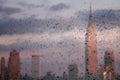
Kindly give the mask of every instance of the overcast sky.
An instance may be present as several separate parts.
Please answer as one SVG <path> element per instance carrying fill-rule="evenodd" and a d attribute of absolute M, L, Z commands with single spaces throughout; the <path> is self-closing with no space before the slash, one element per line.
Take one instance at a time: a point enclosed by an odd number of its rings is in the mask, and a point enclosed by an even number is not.
<path fill-rule="evenodd" d="M 0 56 L 4 56 L 4 57 L 8 58 L 9 54 L 9 52 L 13 49 L 17 49 L 20 53 L 22 66 L 22 74 L 26 72 L 30 72 L 30 68 L 31 62 L 31 56 L 32 54 L 36 54 L 41 55 L 40 62 L 40 66 L 41 66 L 40 70 L 42 74 L 41 75 L 45 74 L 48 71 L 52 71 L 57 74 L 57 75 L 62 74 L 63 71 L 67 71 L 67 66 L 71 63 L 75 62 L 78 66 L 80 71 L 80 73 L 84 72 L 84 52 L 85 36 L 86 30 L 88 23 L 88 14 L 90 3 L 91 1 L 92 6 L 92 10 L 94 21 L 95 27 L 97 31 L 98 47 L 98 54 L 99 64 L 103 64 L 103 60 L 104 52 L 108 49 L 113 49 L 114 51 L 116 63 L 116 70 L 120 71 L 120 58 L 119 60 L 120 54 L 120 4 L 119 6 L 120 2 L 119 0 L 90 0 L 38 0 L 0 0 Z M 78 74 L 81 75 L 83 74 Z"/>

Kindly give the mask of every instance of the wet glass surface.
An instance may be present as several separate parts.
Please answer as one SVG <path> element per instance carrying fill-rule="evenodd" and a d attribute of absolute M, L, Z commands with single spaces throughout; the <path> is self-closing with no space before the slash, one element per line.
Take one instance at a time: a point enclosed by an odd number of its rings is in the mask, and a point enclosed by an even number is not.
<path fill-rule="evenodd" d="M 120 1 L 106 0 L 97 1 L 97 0 L 57 0 L 25 0 L 27 1 L 21 0 L 0 0 L 0 80 L 40 80 L 119 80 L 120 78 L 120 20 L 120 4 L 119 6 Z"/>

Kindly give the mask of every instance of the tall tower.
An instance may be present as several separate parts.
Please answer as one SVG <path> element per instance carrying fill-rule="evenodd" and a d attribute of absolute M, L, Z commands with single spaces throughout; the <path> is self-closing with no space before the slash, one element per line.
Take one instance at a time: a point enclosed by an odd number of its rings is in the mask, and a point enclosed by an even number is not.
<path fill-rule="evenodd" d="M 6 73 L 5 66 L 5 58 L 3 56 L 1 59 L 1 80 L 5 80 Z"/>
<path fill-rule="evenodd" d="M 112 50 L 109 50 L 105 52 L 104 60 L 104 64 L 105 70 L 107 73 L 110 79 L 108 80 L 115 80 L 115 74 L 116 76 L 115 67 L 115 60 L 114 55 Z M 111 74 L 113 75 L 110 75 Z"/>
<path fill-rule="evenodd" d="M 96 77 L 97 75 L 98 60 L 97 59 L 97 35 L 95 27 L 94 27 L 92 14 L 91 5 L 90 6 L 89 17 L 89 21 L 86 35 L 85 48 L 85 71 L 86 75 L 85 73 L 86 77 L 87 79 L 88 77 L 89 76 Z"/>
<path fill-rule="evenodd" d="M 10 55 L 8 65 L 8 70 L 9 80 L 20 80 L 20 59 L 19 52 L 15 51 L 17 50 L 12 50 L 14 51 L 10 52 Z"/>
<path fill-rule="evenodd" d="M 39 60 L 40 56 L 38 55 L 32 55 L 32 76 L 33 80 L 37 80 L 38 79 L 40 74 L 39 73 Z"/>

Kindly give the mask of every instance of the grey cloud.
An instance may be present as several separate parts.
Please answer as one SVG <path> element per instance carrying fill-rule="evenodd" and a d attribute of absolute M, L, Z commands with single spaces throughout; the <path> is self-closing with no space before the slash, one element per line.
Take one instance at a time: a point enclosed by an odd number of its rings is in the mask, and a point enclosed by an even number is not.
<path fill-rule="evenodd" d="M 1 52 L 10 51 L 10 50 L 9 46 L 1 45 L 0 46 L 0 50 Z"/>
<path fill-rule="evenodd" d="M 0 0 L 0 4 L 4 4 L 6 1 L 7 0 Z"/>
<path fill-rule="evenodd" d="M 64 9 L 68 9 L 69 7 L 69 6 L 63 3 L 59 3 L 59 4 L 51 6 L 50 9 L 50 10 L 55 11 L 59 11 Z"/>
<path fill-rule="evenodd" d="M 15 19 L 1 20 L 0 24 L 1 28 L 0 31 L 0 35 L 9 34 L 9 35 L 13 34 L 17 34 L 32 33 L 42 33 L 46 32 L 51 33 L 64 31 L 68 30 L 66 31 L 73 29 L 73 26 L 71 26 L 71 22 L 69 25 L 68 22 L 64 20 L 52 19 L 38 19 L 40 20 L 32 18 L 28 18 L 26 19 L 17 20 L 19 19 L 15 20 L 17 19 Z M 65 27 L 62 27 L 63 26 Z"/>
<path fill-rule="evenodd" d="M 40 41 L 32 42 L 31 43 L 32 39 L 31 37 L 30 40 L 24 40 L 20 39 L 16 41 L 18 42 L 8 45 L 0 45 L 0 51 L 5 52 L 6 51 L 10 51 L 14 49 L 19 50 L 17 51 L 31 50 L 29 51 L 36 50 L 45 50 L 43 49 L 50 50 L 55 49 L 55 48 L 59 50 L 62 49 L 62 50 L 65 49 L 67 50 L 68 49 L 71 47 L 76 48 L 74 47 L 79 46 L 80 43 L 82 47 L 84 44 L 80 41 L 79 41 L 74 38 L 74 39 L 70 37 L 65 38 L 67 37 L 62 37 L 61 40 L 57 41 L 53 41 L 49 40 L 45 41 Z M 70 51 L 69 53 L 71 53 Z"/>
<path fill-rule="evenodd" d="M 119 27 L 120 25 L 119 21 L 120 23 L 120 10 L 97 10 L 93 12 L 93 16 L 94 24 L 96 25 L 97 29 L 101 31 L 101 30 L 110 29 L 117 27 Z M 75 20 L 80 21 L 82 21 L 82 23 L 86 24 L 86 21 L 88 25 L 88 20 L 89 12 L 87 11 L 78 11 L 77 13 L 76 11 L 76 16 L 77 16 Z"/>
<path fill-rule="evenodd" d="M 47 33 L 51 33 L 58 32 L 56 33 L 68 31 L 74 29 L 74 28 L 78 28 L 80 30 L 85 30 L 86 27 L 87 29 L 88 19 L 88 15 L 89 15 L 87 11 L 80 11 L 75 14 L 75 17 L 71 18 L 67 20 L 63 19 L 36 19 L 33 17 L 34 18 L 20 19 L 13 19 L 9 18 L 3 19 L 0 20 L 0 35 L 9 34 L 7 35 L 16 34 L 33 33 L 37 33 L 41 34 L 47 32 Z M 109 29 L 113 28 L 118 27 L 120 26 L 120 16 L 119 18 L 120 14 L 120 10 L 112 10 L 114 11 L 108 10 L 100 10 L 93 12 L 94 20 L 94 22 L 97 28 L 97 30 L 102 30 Z"/>
<path fill-rule="evenodd" d="M 25 7 L 32 8 L 39 8 L 44 7 L 44 4 L 36 5 L 37 4 L 32 4 L 23 2 L 19 2 L 18 4 Z"/>
<path fill-rule="evenodd" d="M 23 11 L 19 8 L 11 7 L 0 6 L 0 13 L 1 13 L 7 16 L 8 15 L 9 15 Z"/>

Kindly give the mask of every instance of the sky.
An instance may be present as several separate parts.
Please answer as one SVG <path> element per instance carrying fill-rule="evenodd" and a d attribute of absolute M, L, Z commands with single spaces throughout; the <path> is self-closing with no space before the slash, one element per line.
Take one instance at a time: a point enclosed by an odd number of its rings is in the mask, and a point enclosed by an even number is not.
<path fill-rule="evenodd" d="M 92 12 L 94 20 L 94 24 L 97 32 L 98 52 L 99 65 L 103 64 L 103 60 L 104 52 L 109 49 L 113 49 L 115 56 L 116 66 L 116 70 L 117 70 L 119 74 L 120 68 L 119 69 L 120 63 L 120 26 L 120 0 L 87 0 L 0 0 L 0 57 L 3 56 L 7 59 L 8 59 L 10 51 L 14 49 L 15 49 L 20 52 L 22 74 L 24 75 L 27 71 L 27 73 L 31 73 L 31 67 L 27 67 L 32 65 L 31 64 L 31 57 L 33 54 L 37 54 L 41 56 L 40 59 L 40 69 L 41 75 L 43 75 L 48 71 L 53 71 L 51 72 L 58 74 L 56 75 L 61 75 L 63 71 L 67 71 L 67 69 L 68 65 L 75 62 L 78 65 L 79 69 L 79 75 L 83 75 L 82 72 L 84 72 L 84 56 L 85 48 L 84 50 L 86 28 L 88 27 L 88 20 L 90 1 L 92 5 Z"/>

